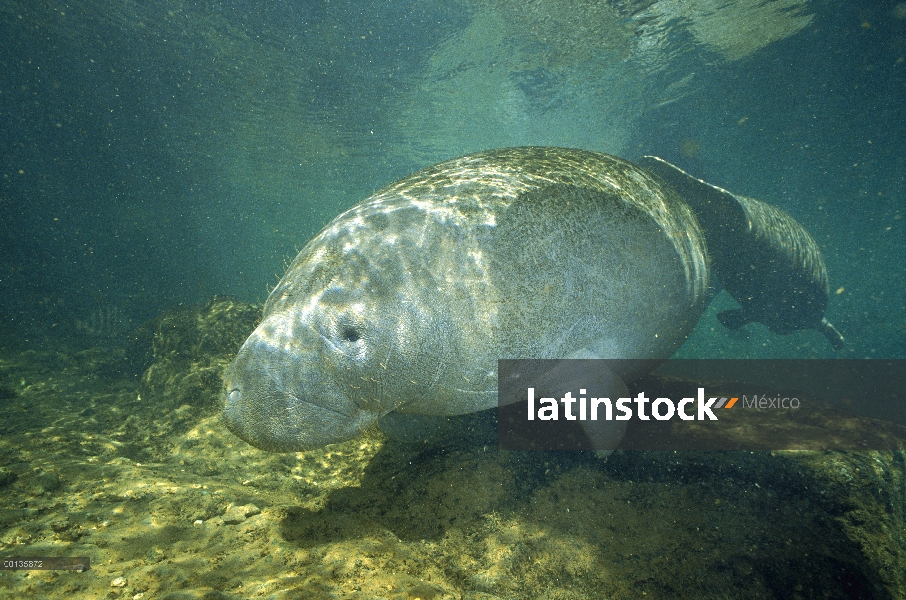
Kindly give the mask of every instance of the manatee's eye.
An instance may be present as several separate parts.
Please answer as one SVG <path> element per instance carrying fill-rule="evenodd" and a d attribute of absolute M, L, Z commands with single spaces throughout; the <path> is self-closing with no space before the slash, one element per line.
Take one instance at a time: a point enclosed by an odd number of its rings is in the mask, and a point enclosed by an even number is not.
<path fill-rule="evenodd" d="M 358 331 L 354 327 L 346 325 L 342 330 L 341 336 L 344 341 L 351 342 L 357 342 L 360 338 Z"/>
<path fill-rule="evenodd" d="M 333 350 L 354 358 L 363 358 L 368 350 L 368 335 L 369 329 L 368 325 L 360 315 L 353 312 L 347 312 L 330 319 L 326 325 L 325 339 L 330 340 Z"/>

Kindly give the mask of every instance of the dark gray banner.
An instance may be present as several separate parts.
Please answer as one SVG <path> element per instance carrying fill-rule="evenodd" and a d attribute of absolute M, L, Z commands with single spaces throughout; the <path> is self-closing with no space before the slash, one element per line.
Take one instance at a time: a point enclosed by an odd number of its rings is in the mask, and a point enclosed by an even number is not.
<path fill-rule="evenodd" d="M 658 361 L 636 360 L 499 360 L 498 365 L 498 428 L 500 448 L 511 450 L 633 450 L 886 450 L 906 448 L 906 360 L 682 360 Z"/>

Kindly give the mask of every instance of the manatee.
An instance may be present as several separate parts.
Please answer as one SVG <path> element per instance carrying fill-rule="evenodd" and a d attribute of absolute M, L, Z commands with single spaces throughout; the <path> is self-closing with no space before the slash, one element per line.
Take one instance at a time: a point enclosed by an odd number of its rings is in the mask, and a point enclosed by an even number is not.
<path fill-rule="evenodd" d="M 829 295 L 828 276 L 819 245 L 794 218 L 782 210 L 753 198 L 732 193 L 691 176 L 679 168 L 658 157 L 646 156 L 639 161 L 641 165 L 673 187 L 693 210 L 704 232 L 714 277 L 741 307 L 719 313 L 718 318 L 728 329 L 736 329 L 750 322 L 761 322 L 774 333 L 785 334 L 802 329 L 815 329 L 822 333 L 837 351 L 844 346 L 844 338 L 825 316 Z"/>
<path fill-rule="evenodd" d="M 636 358 L 596 372 L 585 385 L 610 398 L 629 397 L 627 385 L 673 354 L 692 331 L 711 297 L 709 236 L 723 233 L 704 228 L 673 181 L 610 155 L 573 149 L 529 147 L 482 152 L 435 165 L 392 184 L 336 218 L 300 251 L 266 301 L 262 321 L 242 346 L 223 379 L 224 418 L 229 429 L 250 444 L 271 451 L 300 451 L 350 439 L 382 420 L 463 415 L 498 405 L 497 359 L 503 358 Z M 580 421 L 594 450 L 614 449 L 624 434 L 625 421 Z M 569 377 L 569 363 L 555 362 L 559 376 Z M 769 318 L 752 310 L 746 317 Z"/>

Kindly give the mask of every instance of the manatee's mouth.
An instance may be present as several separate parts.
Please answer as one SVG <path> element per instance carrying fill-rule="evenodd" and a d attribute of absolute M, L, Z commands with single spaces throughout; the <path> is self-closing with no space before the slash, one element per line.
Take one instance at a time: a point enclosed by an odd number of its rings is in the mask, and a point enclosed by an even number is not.
<path fill-rule="evenodd" d="M 377 415 L 370 411 L 358 409 L 351 414 L 332 406 L 323 406 L 314 402 L 305 400 L 294 394 L 277 389 L 272 385 L 261 385 L 245 386 L 227 376 L 223 390 L 223 418 L 228 429 L 237 436 L 251 445 L 263 450 L 277 452 L 292 452 L 309 450 L 355 438 L 366 427 L 377 420 Z"/>
<path fill-rule="evenodd" d="M 244 420 L 241 416 L 244 409 L 242 389 L 237 384 L 230 387 L 224 386 L 224 406 L 223 413 L 226 419 L 228 428 L 239 436 Z M 303 400 L 288 392 L 284 392 L 286 406 L 308 405 L 312 408 L 328 414 L 332 414 L 332 418 L 340 422 L 354 419 L 353 415 L 327 406 L 322 406 Z M 292 410 L 286 409 L 287 417 L 291 417 Z M 272 393 L 270 403 L 274 403 L 274 397 Z"/>

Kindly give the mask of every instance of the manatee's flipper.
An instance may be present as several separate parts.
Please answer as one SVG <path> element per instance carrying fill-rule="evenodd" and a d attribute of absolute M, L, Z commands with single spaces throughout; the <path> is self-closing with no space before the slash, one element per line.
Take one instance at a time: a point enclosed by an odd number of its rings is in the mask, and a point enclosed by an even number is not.
<path fill-rule="evenodd" d="M 844 336 L 825 318 L 824 317 L 816 328 L 829 340 L 835 350 L 841 350 L 844 345 Z"/>
<path fill-rule="evenodd" d="M 582 359 L 526 361 L 523 369 L 510 374 L 510 380 L 500 382 L 501 404 L 512 402 L 516 397 L 523 398 L 527 387 L 534 387 L 536 397 L 552 397 L 559 398 L 569 391 L 576 397 L 580 394 L 585 394 L 589 397 L 608 397 L 615 403 L 620 398 L 629 398 L 630 394 L 622 376 L 609 368 L 618 361 L 581 360 L 599 358 L 594 353 L 582 350 L 574 354 Z M 600 418 L 596 420 L 578 421 L 591 447 L 599 457 L 606 457 L 621 441 L 625 433 L 627 421 L 608 420 Z M 640 369 L 649 372 L 661 361 L 640 359 L 636 361 L 624 360 L 618 363 L 629 373 Z"/>
<path fill-rule="evenodd" d="M 717 318 L 725 328 L 732 330 L 735 330 L 740 328 L 749 322 L 741 309 L 724 310 L 717 314 Z"/>
<path fill-rule="evenodd" d="M 627 421 L 607 420 L 600 418 L 596 420 L 579 421 L 580 425 L 597 457 L 605 458 L 618 446 L 625 434 Z M 596 382 L 594 389 L 598 390 L 596 397 L 610 398 L 615 405 L 619 398 L 632 398 L 625 383 L 618 377 L 613 377 L 602 385 Z"/>
<path fill-rule="evenodd" d="M 674 188 L 693 210 L 704 232 L 714 275 L 741 306 L 738 312 L 727 311 L 719 315 L 721 322 L 732 330 L 752 321 L 762 322 L 774 333 L 787 334 L 795 330 L 812 328 L 822 332 L 837 350 L 844 339 L 824 318 L 829 292 L 826 268 L 818 244 L 792 216 L 780 209 L 755 199 L 734 194 L 693 177 L 671 164 L 657 157 L 646 156 L 639 161 L 641 166 L 658 176 Z"/>

